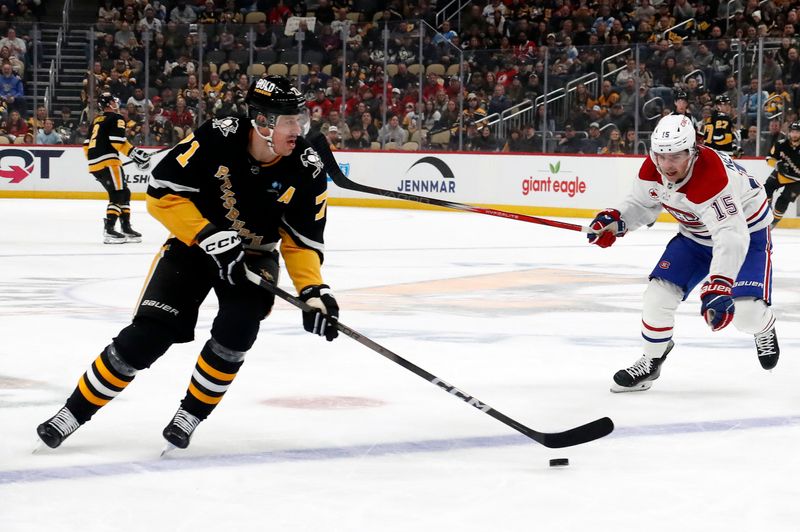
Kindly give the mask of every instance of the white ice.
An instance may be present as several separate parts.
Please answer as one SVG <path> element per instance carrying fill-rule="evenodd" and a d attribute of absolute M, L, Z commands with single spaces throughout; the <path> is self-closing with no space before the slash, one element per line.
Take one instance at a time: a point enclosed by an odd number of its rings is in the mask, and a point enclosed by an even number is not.
<path fill-rule="evenodd" d="M 783 229 L 774 232 L 774 299 L 782 356 L 774 372 L 761 370 L 751 338 L 731 328 L 713 334 L 700 318 L 697 291 L 680 308 L 676 326 L 676 346 L 650 392 L 610 394 L 611 375 L 640 356 L 639 307 L 647 276 L 677 226 L 668 223 L 634 232 L 606 250 L 587 245 L 581 233 L 472 214 L 330 207 L 324 273 L 342 305 L 341 321 L 523 424 L 541 431 L 560 431 L 607 415 L 615 421 L 616 432 L 602 440 L 563 450 L 548 450 L 345 336 L 330 344 L 301 330 L 299 312 L 281 301 L 267 320 L 234 385 L 215 412 L 198 429 L 189 449 L 160 460 L 161 432 L 184 395 L 195 360 L 214 315 L 213 295 L 204 305 L 194 343 L 177 345 L 59 448 L 34 454 L 36 425 L 56 412 L 99 351 L 127 322 L 152 259 L 167 233 L 135 203 L 133 223 L 145 236 L 143 243 L 114 246 L 100 244 L 103 201 L 0 200 L 0 529 L 4 531 L 430 531 L 448 529 L 464 531 L 792 531 L 800 528 L 800 359 L 800 232 Z M 549 468 L 549 458 L 569 457 L 569 468 Z M 292 289 L 284 271 L 282 287 Z"/>

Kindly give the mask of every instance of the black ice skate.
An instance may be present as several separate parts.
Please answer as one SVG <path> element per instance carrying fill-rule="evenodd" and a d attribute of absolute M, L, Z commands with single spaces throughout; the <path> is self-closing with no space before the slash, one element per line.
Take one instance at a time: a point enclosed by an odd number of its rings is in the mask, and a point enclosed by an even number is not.
<path fill-rule="evenodd" d="M 133 229 L 130 223 L 121 222 L 121 231 L 125 237 L 125 241 L 129 243 L 140 243 L 142 235 L 138 232 Z"/>
<path fill-rule="evenodd" d="M 759 361 L 763 369 L 767 370 L 771 370 L 777 365 L 779 357 L 779 347 L 775 327 L 773 327 L 765 332 L 754 336 Z"/>
<path fill-rule="evenodd" d="M 652 382 L 659 377 L 661 366 L 665 360 L 667 355 L 674 346 L 674 342 L 670 340 L 662 356 L 655 358 L 651 358 L 643 356 L 632 366 L 626 369 L 619 370 L 613 377 L 614 383 L 611 388 L 612 392 L 616 393 L 642 391 L 648 390 L 652 386 Z"/>
<path fill-rule="evenodd" d="M 192 434 L 201 420 L 195 416 L 189 413 L 182 408 L 179 408 L 173 419 L 165 428 L 162 433 L 163 437 L 167 440 L 168 444 L 162 453 L 162 456 L 175 448 L 186 449 L 189 445 Z"/>
<path fill-rule="evenodd" d="M 69 409 L 62 407 L 57 414 L 37 427 L 37 433 L 42 442 L 51 448 L 57 448 L 70 435 L 78 429 L 80 425 Z"/>
<path fill-rule="evenodd" d="M 126 236 L 119 232 L 114 229 L 114 223 L 108 220 L 104 220 L 103 243 L 106 244 L 121 244 L 126 242 Z"/>

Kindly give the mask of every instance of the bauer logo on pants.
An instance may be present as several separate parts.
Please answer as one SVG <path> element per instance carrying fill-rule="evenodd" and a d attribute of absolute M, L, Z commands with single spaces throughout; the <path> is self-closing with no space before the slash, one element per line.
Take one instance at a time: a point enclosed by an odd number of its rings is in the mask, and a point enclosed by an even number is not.
<path fill-rule="evenodd" d="M 9 179 L 9 183 L 14 184 L 19 183 L 31 175 L 32 175 L 36 167 L 36 159 L 39 159 L 40 171 L 40 179 L 50 179 L 50 159 L 60 157 L 64 152 L 64 150 L 25 149 L 19 148 L 9 148 L 0 150 L 0 178 L 4 178 Z"/>

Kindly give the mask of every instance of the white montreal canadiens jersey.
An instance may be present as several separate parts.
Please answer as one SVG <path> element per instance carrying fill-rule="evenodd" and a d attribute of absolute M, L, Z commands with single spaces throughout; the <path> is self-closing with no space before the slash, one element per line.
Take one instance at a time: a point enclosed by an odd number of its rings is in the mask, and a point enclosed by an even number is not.
<path fill-rule="evenodd" d="M 700 145 L 697 158 L 687 177 L 674 185 L 661 176 L 652 160 L 648 157 L 641 166 L 638 177 L 630 194 L 617 208 L 630 231 L 655 221 L 662 208 L 670 213 L 679 223 L 679 232 L 697 243 L 714 248 L 710 272 L 735 279 L 747 252 L 750 233 L 763 229 L 771 223 L 773 216 L 763 187 L 728 155 Z"/>

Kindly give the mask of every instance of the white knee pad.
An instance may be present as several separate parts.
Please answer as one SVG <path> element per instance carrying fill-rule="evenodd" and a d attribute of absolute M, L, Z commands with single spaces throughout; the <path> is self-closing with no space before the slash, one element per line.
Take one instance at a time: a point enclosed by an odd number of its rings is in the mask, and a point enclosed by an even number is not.
<path fill-rule="evenodd" d="M 755 335 L 763 332 L 771 328 L 775 320 L 772 310 L 763 300 L 752 298 L 736 298 L 734 301 L 734 310 L 733 325 L 740 331 Z"/>
<path fill-rule="evenodd" d="M 659 357 L 663 354 L 666 347 L 673 334 L 674 318 L 677 308 L 683 298 L 683 290 L 671 282 L 660 279 L 653 279 L 649 282 L 643 298 L 641 331 L 642 331 L 644 354 L 651 357 Z"/>

